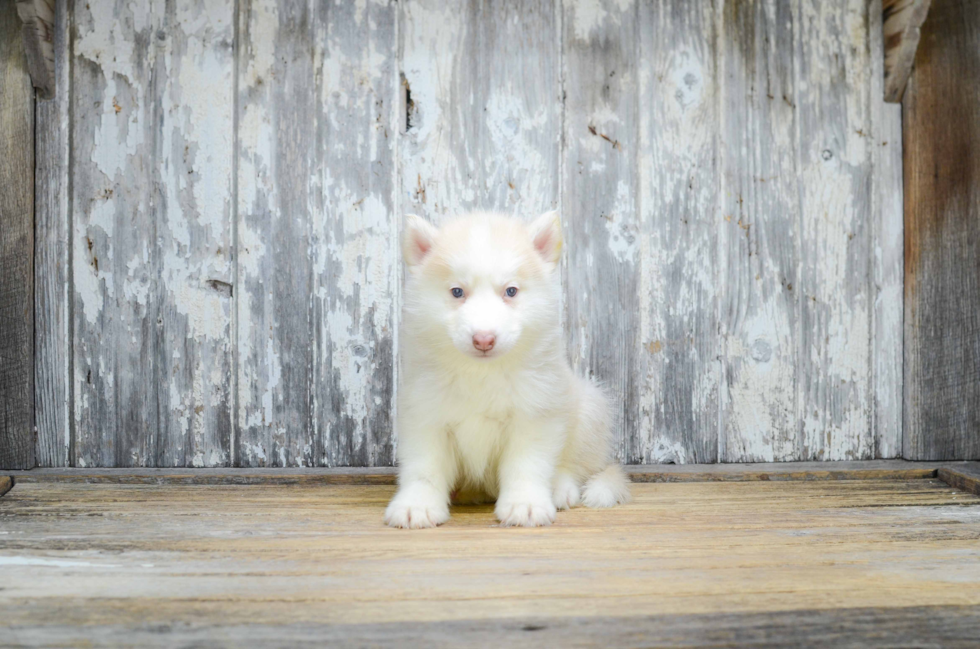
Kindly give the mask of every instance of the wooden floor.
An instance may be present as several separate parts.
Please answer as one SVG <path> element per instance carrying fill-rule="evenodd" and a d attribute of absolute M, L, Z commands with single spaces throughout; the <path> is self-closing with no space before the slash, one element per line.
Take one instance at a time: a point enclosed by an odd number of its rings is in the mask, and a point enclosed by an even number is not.
<path fill-rule="evenodd" d="M 0 645 L 260 646 L 407 646 L 424 641 L 430 646 L 525 644 L 533 646 L 701 645 L 976 646 L 980 640 L 980 497 L 931 478 L 777 482 L 635 483 L 633 504 L 612 509 L 563 511 L 550 529 L 497 528 L 490 507 L 457 507 L 449 524 L 437 529 L 411 532 L 384 528 L 380 516 L 394 489 L 389 485 L 256 484 L 252 485 L 19 483 L 0 500 Z"/>

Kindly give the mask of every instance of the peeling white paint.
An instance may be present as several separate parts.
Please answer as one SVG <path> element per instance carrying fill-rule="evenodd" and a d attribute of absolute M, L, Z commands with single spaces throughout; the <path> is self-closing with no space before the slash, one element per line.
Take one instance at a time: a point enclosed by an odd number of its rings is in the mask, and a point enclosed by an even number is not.
<path fill-rule="evenodd" d="M 608 234 L 607 245 L 615 257 L 620 261 L 632 264 L 635 260 L 638 234 L 632 218 L 634 203 L 630 186 L 624 180 L 617 183 L 615 200 L 609 215 L 604 217 L 606 230 Z"/>
<path fill-rule="evenodd" d="M 674 99 L 681 112 L 685 111 L 701 102 L 705 86 L 701 61 L 697 57 L 696 53 L 686 49 L 677 52 L 671 61 L 670 68 L 670 81 Z"/>
<path fill-rule="evenodd" d="M 610 17 L 609 7 L 617 15 L 631 9 L 632 0 L 578 0 L 570 1 L 566 0 L 565 5 L 570 11 L 573 21 L 575 38 L 584 41 L 589 41 L 594 31 L 601 27 Z"/>
<path fill-rule="evenodd" d="M 557 197 L 559 113 L 558 57 L 553 36 L 539 29 L 540 20 L 553 20 L 549 11 L 525 16 L 525 22 L 508 21 L 505 7 L 495 8 L 482 19 L 496 22 L 492 43 L 482 43 L 481 64 L 495 71 L 489 86 L 478 82 L 457 51 L 476 47 L 486 35 L 474 33 L 482 26 L 466 21 L 467 15 L 439 3 L 415 1 L 405 4 L 403 25 L 404 43 L 403 67 L 414 107 L 411 131 L 399 142 L 402 196 L 415 212 L 437 222 L 470 210 L 489 209 L 530 217 L 552 206 Z M 535 43 L 525 49 L 524 59 L 508 55 L 517 41 Z M 551 66 L 552 78 L 546 79 L 535 73 L 540 61 Z"/>
<path fill-rule="evenodd" d="M 685 464 L 689 462 L 687 449 L 680 442 L 676 441 L 672 442 L 662 438 L 658 440 L 649 448 L 647 458 L 650 463 L 666 463 Z"/>

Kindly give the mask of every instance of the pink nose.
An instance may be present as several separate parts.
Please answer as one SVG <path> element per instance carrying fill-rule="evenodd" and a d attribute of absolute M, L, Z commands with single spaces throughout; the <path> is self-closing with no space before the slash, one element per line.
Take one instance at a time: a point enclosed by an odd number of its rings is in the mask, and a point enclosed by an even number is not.
<path fill-rule="evenodd" d="M 495 343 L 495 338 L 494 334 L 487 332 L 478 332 L 473 335 L 473 344 L 476 349 L 481 351 L 486 352 L 492 349 Z"/>

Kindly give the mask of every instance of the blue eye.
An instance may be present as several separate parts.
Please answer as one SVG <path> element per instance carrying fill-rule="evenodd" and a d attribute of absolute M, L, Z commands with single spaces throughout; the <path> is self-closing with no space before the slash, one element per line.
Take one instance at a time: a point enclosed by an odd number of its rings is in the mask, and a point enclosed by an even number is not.
<path fill-rule="evenodd" d="M 451 294 L 452 294 L 454 298 L 462 298 L 464 294 L 464 293 L 463 289 L 457 287 L 451 289 Z"/>
<path fill-rule="evenodd" d="M 518 290 L 516 287 L 508 287 L 505 292 L 507 296 L 512 298 L 517 294 Z"/>

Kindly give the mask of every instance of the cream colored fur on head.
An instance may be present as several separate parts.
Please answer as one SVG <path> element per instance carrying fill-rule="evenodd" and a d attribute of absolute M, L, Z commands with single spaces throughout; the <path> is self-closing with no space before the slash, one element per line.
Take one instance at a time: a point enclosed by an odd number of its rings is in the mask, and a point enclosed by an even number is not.
<path fill-rule="evenodd" d="M 628 480 L 614 457 L 609 400 L 596 386 L 572 373 L 566 358 L 559 319 L 561 226 L 557 212 L 548 212 L 529 224 L 506 216 L 477 212 L 452 221 L 438 229 L 416 216 L 406 217 L 402 252 L 408 270 L 402 326 L 398 449 L 399 489 L 384 514 L 385 523 L 399 528 L 424 528 L 448 521 L 450 502 L 496 502 L 495 515 L 506 526 L 544 526 L 554 522 L 557 510 L 576 506 L 607 507 L 629 500 Z"/>

